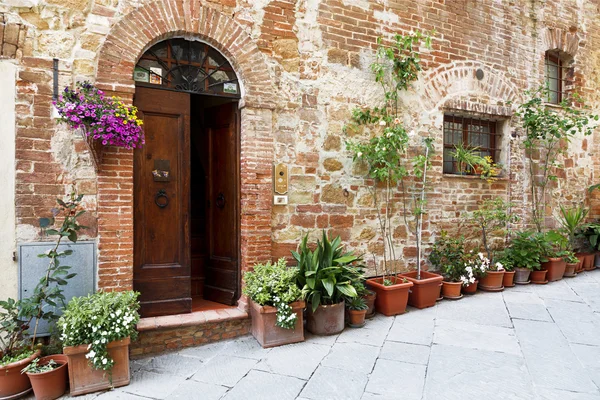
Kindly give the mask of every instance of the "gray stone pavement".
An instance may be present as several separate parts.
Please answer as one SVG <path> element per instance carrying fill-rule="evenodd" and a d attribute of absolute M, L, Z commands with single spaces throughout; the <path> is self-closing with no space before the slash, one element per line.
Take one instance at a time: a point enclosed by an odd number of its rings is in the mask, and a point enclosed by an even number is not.
<path fill-rule="evenodd" d="M 132 361 L 132 382 L 129 386 L 82 398 L 98 400 L 185 399 L 222 400 L 282 400 L 293 399 L 316 400 L 455 399 L 600 400 L 600 269 L 545 285 L 516 286 L 499 293 L 481 293 L 455 301 L 444 300 L 427 310 L 410 309 L 406 314 L 395 317 L 376 316 L 362 329 L 347 329 L 339 335 L 327 337 L 307 336 L 306 342 L 265 350 L 250 336 L 233 340 Z"/>

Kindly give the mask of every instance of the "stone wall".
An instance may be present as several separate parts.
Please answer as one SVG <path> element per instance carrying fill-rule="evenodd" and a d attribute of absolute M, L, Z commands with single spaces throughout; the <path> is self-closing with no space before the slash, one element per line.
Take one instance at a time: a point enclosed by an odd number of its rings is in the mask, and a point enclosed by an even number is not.
<path fill-rule="evenodd" d="M 520 101 L 524 89 L 538 86 L 543 80 L 545 50 L 559 49 L 572 55 L 575 63 L 575 86 L 597 110 L 600 106 L 600 12 L 596 1 L 572 1 L 506 0 L 491 2 L 468 0 L 444 1 L 418 0 L 226 0 L 153 0 L 4 0 L 0 3 L 1 57 L 14 57 L 18 63 L 16 106 L 16 228 L 18 241 L 38 240 L 37 218 L 47 216 L 57 196 L 66 194 L 72 181 L 86 197 L 88 236 L 99 241 L 99 286 L 114 289 L 130 289 L 132 274 L 132 153 L 109 148 L 99 172 L 95 170 L 83 141 L 52 120 L 52 58 L 58 58 L 60 87 L 85 79 L 96 82 L 103 88 L 131 102 L 134 89 L 131 73 L 137 57 L 152 44 L 167 37 L 182 36 L 204 40 L 227 56 L 241 79 L 243 90 L 241 165 L 242 171 L 242 263 L 245 270 L 258 260 L 288 256 L 304 233 L 318 234 L 321 227 L 342 238 L 352 248 L 368 254 L 381 252 L 382 242 L 377 230 L 376 209 L 365 185 L 364 171 L 350 159 L 342 129 L 355 107 L 378 105 L 382 94 L 370 71 L 376 38 L 417 30 L 436 30 L 432 51 L 423 51 L 424 70 L 415 86 L 402 96 L 402 109 L 407 130 L 414 133 L 413 145 L 428 133 L 437 139 L 423 236 L 427 243 L 444 227 L 469 232 L 461 217 L 483 199 L 500 195 L 516 202 L 515 211 L 527 220 L 527 184 L 518 129 L 511 120 L 507 100 Z M 502 157 L 506 166 L 505 177 L 490 184 L 477 178 L 449 176 L 442 173 L 442 129 L 444 109 L 497 115 L 505 119 Z M 600 167 L 597 137 L 580 138 L 571 143 L 563 178 L 552 191 L 549 201 L 582 202 L 586 196 L 585 188 L 596 181 Z M 271 164 L 287 162 L 290 172 L 289 205 L 272 207 Z M 396 243 L 402 269 L 413 266 L 416 249 L 398 211 L 394 217 Z M 594 215 L 600 215 L 600 197 L 590 199 Z M 477 68 L 484 70 L 484 78 L 478 81 L 474 75 Z"/>

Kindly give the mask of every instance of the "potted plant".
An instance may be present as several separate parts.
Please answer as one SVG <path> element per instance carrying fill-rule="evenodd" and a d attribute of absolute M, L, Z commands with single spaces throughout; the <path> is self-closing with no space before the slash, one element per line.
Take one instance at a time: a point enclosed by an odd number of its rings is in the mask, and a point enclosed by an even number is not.
<path fill-rule="evenodd" d="M 355 297 L 350 299 L 349 298 L 346 306 L 348 310 L 349 318 L 349 326 L 355 328 L 359 328 L 365 325 L 365 319 L 368 308 L 365 301 L 362 297 Z"/>
<path fill-rule="evenodd" d="M 363 282 L 352 285 L 354 286 L 358 296 L 362 298 L 367 306 L 368 307 L 366 315 L 366 319 L 374 318 L 376 309 L 375 304 L 377 296 L 376 292 L 368 288 Z"/>
<path fill-rule="evenodd" d="M 557 219 L 568 239 L 570 250 L 575 251 L 578 249 L 581 250 L 583 246 L 579 246 L 578 242 L 581 237 L 581 228 L 589 210 L 582 205 L 579 205 L 568 209 L 561 205 L 560 204 L 559 213 Z M 590 268 L 589 264 L 593 264 L 592 258 L 589 255 L 594 253 L 576 252 L 575 255 L 580 261 L 577 271 L 584 270 L 585 267 Z"/>
<path fill-rule="evenodd" d="M 317 240 L 317 246 L 313 252 L 307 245 L 308 235 L 304 237 L 297 252 L 291 252 L 297 262 L 299 270 L 298 275 L 298 284 L 301 289 L 302 297 L 307 303 L 307 330 L 314 334 L 323 335 L 337 334 L 344 329 L 344 300 L 358 297 L 356 290 L 352 284 L 363 274 L 360 265 L 354 265 L 361 262 L 361 258 L 350 252 L 344 253 L 340 237 L 337 237 L 331 242 L 323 229 L 322 240 Z"/>
<path fill-rule="evenodd" d="M 565 271 L 563 275 L 565 277 L 574 277 L 578 274 L 575 271 L 575 270 L 579 264 L 579 260 L 575 255 L 573 252 L 569 251 L 568 250 L 565 256 L 566 265 L 565 267 Z"/>
<path fill-rule="evenodd" d="M 478 286 L 480 280 L 485 277 L 490 267 L 490 261 L 484 254 L 480 252 L 475 256 L 469 256 L 468 259 L 467 264 L 465 268 L 468 276 L 473 275 L 474 279 L 469 279 L 469 283 L 463 287 L 463 293 L 468 294 L 472 294 L 476 293 Z"/>
<path fill-rule="evenodd" d="M 561 232 L 555 230 L 546 231 L 546 238 L 550 246 L 550 251 L 544 257 L 548 260 L 542 263 L 541 268 L 547 271 L 546 278 L 550 282 L 562 279 L 566 268 L 566 258 L 570 252 L 566 249 L 569 247 L 568 240 Z"/>
<path fill-rule="evenodd" d="M 250 311 L 252 323 L 251 333 L 264 348 L 304 341 L 303 314 L 304 302 L 300 300 L 301 292 L 296 283 L 298 275 L 298 268 L 288 268 L 285 258 L 281 258 L 274 265 L 270 262 L 255 265 L 252 272 L 244 273 L 245 286 L 243 291 L 250 299 Z"/>
<path fill-rule="evenodd" d="M 502 286 L 507 287 L 511 287 L 515 286 L 514 280 L 515 274 L 515 268 L 511 250 L 508 248 L 501 251 L 496 252 L 494 256 L 494 261 L 502 265 L 504 269 L 504 274 L 503 279 Z"/>
<path fill-rule="evenodd" d="M 53 355 L 36 359 L 29 365 L 22 369 L 21 373 L 27 375 L 32 385 L 36 400 L 53 400 L 62 396 L 66 391 L 68 378 L 67 373 L 67 366 L 68 360 L 66 356 L 62 355 Z"/>
<path fill-rule="evenodd" d="M 515 284 L 528 284 L 532 270 L 541 270 L 541 262 L 546 261 L 542 256 L 548 252 L 548 244 L 545 239 L 543 234 L 537 232 L 525 231 L 517 234 L 512 240 L 510 246 L 511 257 L 514 261 L 515 269 Z M 543 273 L 545 278 L 545 270 Z"/>
<path fill-rule="evenodd" d="M 495 236 L 502 237 L 506 235 L 506 229 L 509 225 L 518 221 L 518 217 L 510 212 L 513 204 L 505 201 L 498 196 L 497 198 L 484 200 L 471 215 L 470 219 L 476 226 L 479 229 L 482 241 L 482 245 L 486 254 L 488 260 L 494 260 L 494 255 L 492 249 L 491 239 Z"/>
<path fill-rule="evenodd" d="M 454 238 L 449 237 L 446 231 L 442 231 L 440 235 L 435 242 L 429 255 L 429 259 L 434 268 L 441 271 L 444 278 L 442 285 L 442 294 L 444 298 L 453 299 L 458 299 L 462 297 L 461 290 L 463 285 L 467 285 L 476 281 L 471 267 L 467 273 L 466 255 L 464 249 L 464 237 Z"/>
<path fill-rule="evenodd" d="M 56 241 L 48 251 L 37 256 L 48 259 L 48 267 L 36 286 L 31 296 L 17 301 L 9 298 L 5 301 L 0 301 L 0 361 L 0 398 L 16 398 L 32 389 L 29 380 L 25 374 L 21 374 L 21 370 L 25 368 L 37 358 L 41 352 L 36 344 L 39 322 L 43 320 L 53 322 L 58 319 L 59 306 L 65 306 L 65 298 L 62 287 L 76 274 L 69 273 L 70 267 L 61 265 L 60 258 L 72 254 L 72 250 L 58 251 L 64 237 L 73 242 L 77 242 L 79 230 L 84 228 L 78 224 L 77 219 L 86 211 L 81 208 L 82 195 L 77 195 L 74 188 L 66 200 L 57 199 L 58 207 L 53 209 L 53 218 L 42 218 L 39 223 L 47 235 L 57 236 Z M 55 220 L 63 217 L 63 221 L 58 229 L 51 228 Z"/>
<path fill-rule="evenodd" d="M 456 161 L 457 165 L 458 173 L 462 175 L 473 173 L 480 173 L 482 170 L 482 165 L 485 161 L 484 159 L 480 154 L 479 147 L 475 146 L 465 146 L 462 142 L 454 145 L 454 151 L 450 152 L 451 157 Z"/>
<path fill-rule="evenodd" d="M 63 352 L 68 358 L 68 367 L 70 387 L 70 394 L 75 396 L 126 385 L 130 383 L 129 356 L 129 348 L 130 340 L 137 338 L 136 325 L 139 320 L 139 303 L 137 299 L 139 293 L 130 291 L 121 292 L 99 292 L 83 297 L 74 297 L 68 304 L 63 315 L 59 318 L 58 325 L 61 331 L 61 339 L 65 346 Z"/>
<path fill-rule="evenodd" d="M 588 270 L 591 270 L 600 267 L 600 253 L 599 248 L 600 244 L 600 240 L 597 239 L 600 237 L 600 224 L 596 222 L 592 222 L 585 224 L 582 228 L 582 232 L 583 236 L 587 239 L 587 246 L 590 250 L 590 252 L 594 257 L 593 263 L 588 262 Z M 590 255 L 590 261 L 592 256 Z"/>

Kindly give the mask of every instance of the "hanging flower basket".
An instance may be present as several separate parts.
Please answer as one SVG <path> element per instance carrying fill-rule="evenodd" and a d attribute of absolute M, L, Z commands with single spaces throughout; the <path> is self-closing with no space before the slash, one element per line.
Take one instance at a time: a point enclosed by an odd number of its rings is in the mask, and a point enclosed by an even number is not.
<path fill-rule="evenodd" d="M 57 100 L 53 102 L 57 109 L 59 116 L 58 121 L 65 123 L 75 130 L 82 129 L 87 146 L 91 153 L 96 169 L 102 160 L 102 146 L 114 146 L 132 149 L 139 147 L 144 144 L 144 135 L 142 127 L 143 121 L 137 117 L 137 107 L 126 105 L 115 97 L 107 97 L 104 93 L 89 82 L 78 82 L 74 90 L 66 87 Z"/>

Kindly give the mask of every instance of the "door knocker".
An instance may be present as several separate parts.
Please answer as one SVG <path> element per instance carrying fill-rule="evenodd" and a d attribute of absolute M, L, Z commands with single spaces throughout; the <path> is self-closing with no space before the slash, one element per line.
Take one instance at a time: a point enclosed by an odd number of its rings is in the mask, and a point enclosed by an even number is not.
<path fill-rule="evenodd" d="M 216 201 L 215 203 L 217 207 L 223 209 L 225 205 L 225 197 L 223 193 L 219 193 L 217 196 Z"/>
<path fill-rule="evenodd" d="M 162 190 L 159 190 L 155 196 L 155 204 L 160 208 L 164 208 L 169 204 L 169 200 L 165 190 L 161 189 Z M 160 200 L 163 199 L 165 200 Z"/>

